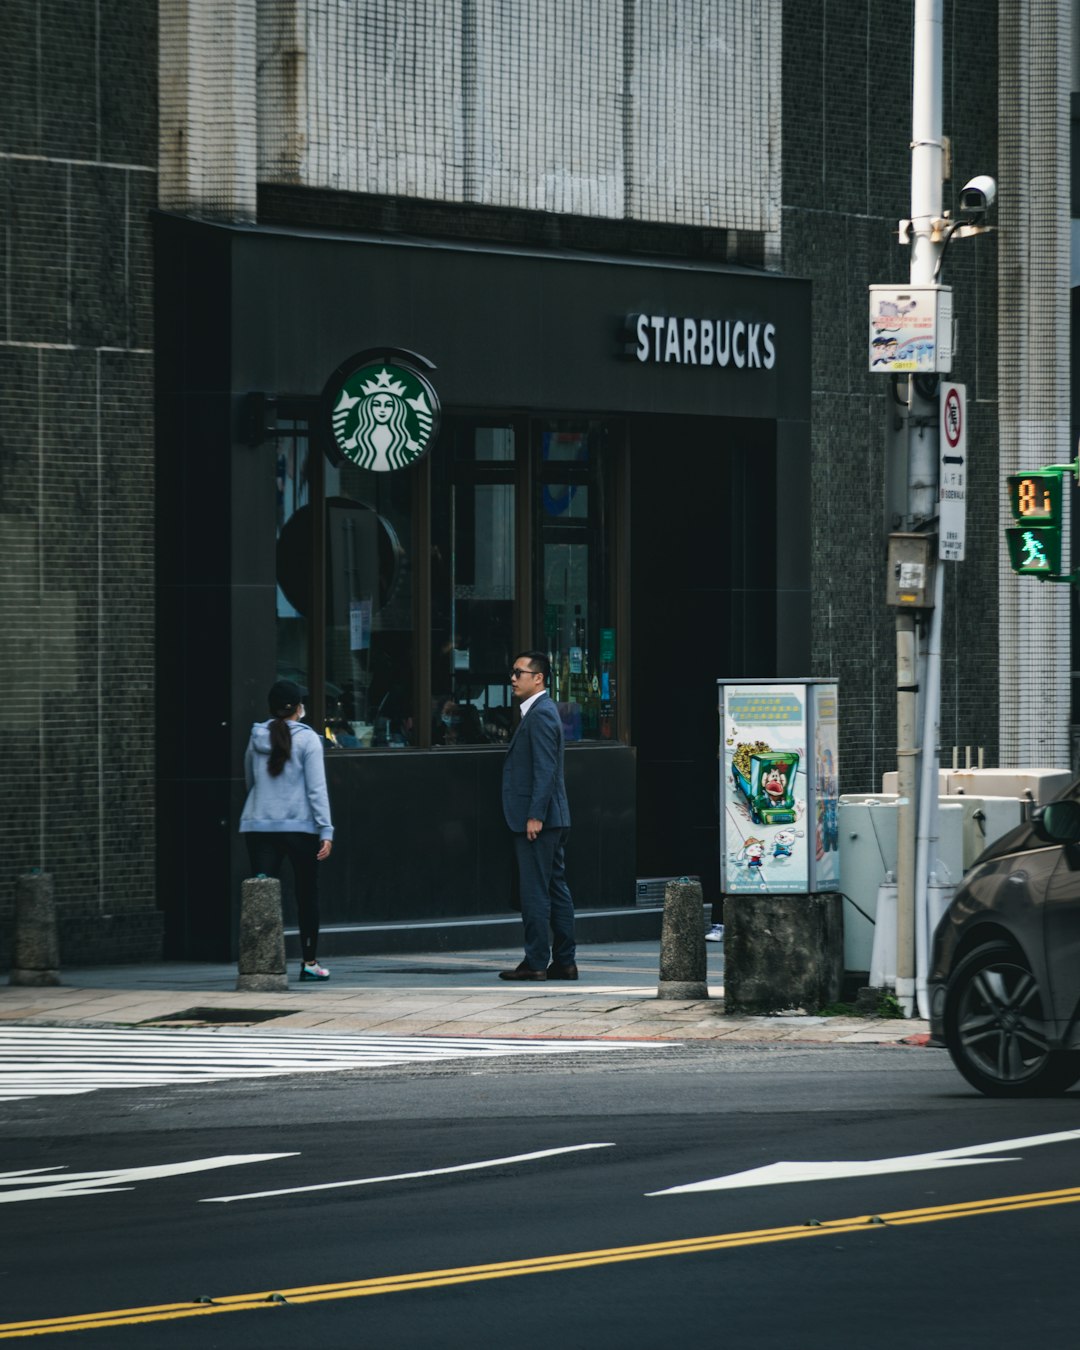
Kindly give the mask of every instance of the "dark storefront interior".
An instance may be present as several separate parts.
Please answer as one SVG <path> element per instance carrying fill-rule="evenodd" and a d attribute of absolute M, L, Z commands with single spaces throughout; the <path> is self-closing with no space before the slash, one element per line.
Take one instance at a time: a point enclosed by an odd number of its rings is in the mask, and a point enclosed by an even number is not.
<path fill-rule="evenodd" d="M 708 371 L 642 369 L 617 358 L 618 317 L 655 281 L 671 311 L 701 300 L 690 268 L 569 267 L 569 261 L 442 249 L 439 285 L 478 295 L 502 267 L 501 301 L 519 325 L 507 343 L 460 304 L 449 320 L 434 296 L 415 302 L 425 250 L 385 254 L 405 264 L 389 289 L 413 297 L 409 324 L 343 323 L 337 302 L 317 338 L 273 326 L 293 297 L 279 267 L 287 256 L 316 290 L 350 242 L 201 226 L 160 217 L 171 265 L 159 271 L 160 706 L 180 713 L 159 718 L 162 894 L 171 897 L 167 918 L 169 955 L 222 957 L 232 948 L 242 855 L 235 834 L 243 743 L 275 673 L 298 679 L 313 690 L 308 721 L 327 730 L 327 766 L 337 830 L 333 867 L 323 873 L 323 924 L 349 927 L 465 920 L 509 911 L 512 864 L 498 800 L 502 750 L 513 726 L 507 675 L 514 653 L 534 645 L 551 652 L 568 745 L 567 775 L 574 819 L 567 864 L 580 908 L 632 908 L 636 877 L 699 873 L 711 899 L 717 886 L 715 678 L 804 673 L 808 641 L 806 498 L 809 492 L 806 286 L 761 274 L 710 272 L 711 305 L 770 305 L 792 338 L 785 378 L 710 389 Z M 444 410 L 436 448 L 405 470 L 380 474 L 324 454 L 318 418 L 320 388 L 337 361 L 381 338 L 430 357 Z M 552 333 L 554 315 L 592 304 L 597 337 Z M 208 732 L 197 753 L 186 734 L 202 692 Z M 355 247 L 353 285 L 369 302 L 370 258 Z M 456 355 L 469 346 L 487 368 L 481 404 L 473 365 Z M 552 340 L 565 341 L 565 364 L 552 360 Z"/>

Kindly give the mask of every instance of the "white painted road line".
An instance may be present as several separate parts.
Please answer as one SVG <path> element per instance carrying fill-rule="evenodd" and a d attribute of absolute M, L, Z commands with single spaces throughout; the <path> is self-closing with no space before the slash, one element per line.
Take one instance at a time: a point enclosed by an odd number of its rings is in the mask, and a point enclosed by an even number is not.
<path fill-rule="evenodd" d="M 652 1196 L 684 1194 L 768 1185 L 862 1177 L 1022 1160 L 1014 1156 L 995 1156 L 1032 1147 L 1080 1139 L 1080 1129 L 919 1154 L 872 1160 L 840 1162 L 779 1162 L 737 1173 L 674 1187 L 646 1194 Z"/>
<path fill-rule="evenodd" d="M 295 1152 L 280 1153 L 224 1155 L 181 1163 L 56 1175 L 63 1169 L 52 1168 L 0 1173 L 0 1204 L 113 1193 L 133 1189 L 134 1184 L 139 1182 L 297 1156 Z M 9 1185 L 19 1189 L 4 1190 Z"/>
<path fill-rule="evenodd" d="M 224 1203 L 362 1186 L 440 1176 L 538 1160 L 565 1154 L 595 1149 L 614 1147 L 613 1141 L 562 1147 L 447 1167 L 336 1182 L 323 1183 L 236 1195 L 205 1198 L 201 1203 Z"/>
<path fill-rule="evenodd" d="M 184 1028 L 65 1028 L 20 1026 L 0 1028 L 0 1104 L 29 1098 L 78 1094 L 105 1088 L 143 1088 L 179 1084 L 197 1085 L 228 1079 L 251 1079 L 449 1061 L 468 1061 L 531 1056 L 557 1057 L 573 1054 L 668 1048 L 672 1042 L 413 1037 L 301 1032 L 226 1031 Z"/>

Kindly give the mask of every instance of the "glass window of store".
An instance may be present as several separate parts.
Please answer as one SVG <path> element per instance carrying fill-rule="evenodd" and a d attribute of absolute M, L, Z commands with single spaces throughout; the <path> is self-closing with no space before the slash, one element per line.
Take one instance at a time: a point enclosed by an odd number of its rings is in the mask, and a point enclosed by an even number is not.
<path fill-rule="evenodd" d="M 537 574 L 535 631 L 542 634 L 553 665 L 552 695 L 560 705 L 566 741 L 614 739 L 617 733 L 617 691 L 614 569 L 613 470 L 610 426 L 600 421 L 545 421 L 536 424 L 535 436 L 538 458 L 535 503 Z"/>
<path fill-rule="evenodd" d="M 342 749 L 415 745 L 414 688 L 415 642 L 412 587 L 412 476 L 409 472 L 379 473 L 346 463 L 326 468 L 326 606 L 325 665 L 327 735 Z"/>
<path fill-rule="evenodd" d="M 617 435 L 602 421 L 554 421 L 445 416 L 437 445 L 428 456 L 397 472 L 379 472 L 313 458 L 306 420 L 280 421 L 277 460 L 278 675 L 323 688 L 322 708 L 313 694 L 309 718 L 323 717 L 328 745 L 343 751 L 502 745 L 512 733 L 514 715 L 508 673 L 517 650 L 534 642 L 552 655 L 552 688 L 569 742 L 619 737 L 616 665 L 614 483 Z"/>
<path fill-rule="evenodd" d="M 309 718 L 321 715 L 329 744 L 348 749 L 415 744 L 414 700 L 415 632 L 412 591 L 413 479 L 411 472 L 376 473 L 345 462 L 335 465 L 316 457 L 311 449 L 306 419 L 280 420 L 277 453 L 277 627 L 278 675 L 308 686 L 322 683 L 321 701 L 313 687 Z"/>
<path fill-rule="evenodd" d="M 517 450 L 520 437 L 514 425 L 447 418 L 431 463 L 431 634 L 432 744 L 450 746 L 504 743 L 509 739 L 512 713 L 507 674 L 514 655 L 516 576 L 515 570 Z"/>
<path fill-rule="evenodd" d="M 277 575 L 276 608 L 278 677 L 306 685 L 308 674 L 308 616 L 310 608 L 312 578 L 310 564 L 311 536 L 309 440 L 306 421 L 281 418 L 278 424 L 275 471 Z"/>

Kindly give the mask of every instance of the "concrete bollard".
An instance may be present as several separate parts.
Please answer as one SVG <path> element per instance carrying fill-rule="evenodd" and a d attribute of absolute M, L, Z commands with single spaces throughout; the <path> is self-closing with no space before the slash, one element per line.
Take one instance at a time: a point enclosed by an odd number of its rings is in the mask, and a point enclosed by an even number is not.
<path fill-rule="evenodd" d="M 12 967 L 9 984 L 27 986 L 55 986 L 61 983 L 58 939 L 52 875 L 36 870 L 18 877 L 16 883 L 15 923 Z"/>
<path fill-rule="evenodd" d="M 280 881 L 276 878 L 261 875 L 242 881 L 237 990 L 248 991 L 282 991 L 288 989 L 282 914 Z"/>
<path fill-rule="evenodd" d="M 661 999 L 705 999 L 709 997 L 708 989 L 702 888 L 700 883 L 684 877 L 666 884 L 662 926 L 659 981 L 657 997 Z"/>

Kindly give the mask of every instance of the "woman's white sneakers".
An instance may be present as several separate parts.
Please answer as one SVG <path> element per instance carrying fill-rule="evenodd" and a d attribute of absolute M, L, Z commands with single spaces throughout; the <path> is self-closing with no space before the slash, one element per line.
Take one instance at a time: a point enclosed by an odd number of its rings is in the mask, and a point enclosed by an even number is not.
<path fill-rule="evenodd" d="M 300 974 L 300 981 L 323 981 L 328 980 L 330 976 L 328 970 L 320 965 L 317 961 L 311 961 L 302 963 Z"/>

